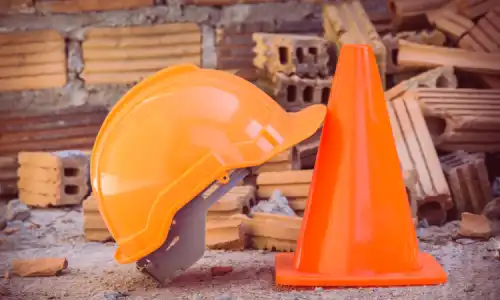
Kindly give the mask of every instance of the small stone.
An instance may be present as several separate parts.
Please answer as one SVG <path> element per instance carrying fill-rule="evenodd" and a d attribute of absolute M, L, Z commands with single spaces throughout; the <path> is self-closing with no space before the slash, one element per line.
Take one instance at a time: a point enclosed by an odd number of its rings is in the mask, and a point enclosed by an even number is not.
<path fill-rule="evenodd" d="M 461 218 L 458 234 L 460 236 L 472 238 L 478 238 L 489 239 L 492 235 L 492 225 L 490 220 L 486 216 L 482 215 L 477 215 L 470 213 L 464 212 L 466 213 L 462 213 Z"/>
<path fill-rule="evenodd" d="M 231 300 L 232 298 L 231 296 L 227 295 L 223 295 L 215 297 L 215 300 Z"/>
<path fill-rule="evenodd" d="M 8 202 L 6 213 L 6 217 L 8 221 L 24 221 L 30 218 L 31 214 L 31 212 L 30 208 L 16 199 L 17 200 L 12 200 Z"/>
<path fill-rule="evenodd" d="M 192 300 L 203 300 L 200 298 L 202 297 L 197 294 L 195 294 L 194 296 L 193 294 Z"/>
<path fill-rule="evenodd" d="M 232 272 L 233 271 L 233 267 L 231 266 L 216 266 L 218 267 L 213 267 L 211 268 L 211 272 L 212 276 L 220 276 L 225 275 Z"/>
<path fill-rule="evenodd" d="M 464 293 L 465 292 L 469 293 L 474 291 L 475 289 L 475 284 L 471 284 L 467 285 L 464 289 Z"/>
<path fill-rule="evenodd" d="M 321 287 L 316 287 L 314 291 L 317 292 L 322 292 L 325 290 Z"/>

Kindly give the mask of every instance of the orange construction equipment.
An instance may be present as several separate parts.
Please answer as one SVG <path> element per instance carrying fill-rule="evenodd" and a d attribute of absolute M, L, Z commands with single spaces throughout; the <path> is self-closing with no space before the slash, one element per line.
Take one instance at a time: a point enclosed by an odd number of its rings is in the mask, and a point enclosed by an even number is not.
<path fill-rule="evenodd" d="M 447 279 L 446 273 L 432 256 L 418 251 L 417 240 L 386 106 L 380 77 L 371 47 L 363 45 L 346 45 L 341 50 L 333 83 L 308 200 L 297 246 L 296 253 L 277 254 L 276 259 L 276 283 L 282 285 L 311 286 L 372 286 L 427 285 L 444 283 Z"/>
<path fill-rule="evenodd" d="M 168 68 L 157 73 L 137 84 L 115 105 L 104 122 L 96 139 L 91 158 L 91 182 L 98 201 L 100 212 L 118 246 L 115 258 L 119 263 L 137 262 L 138 267 L 162 282 L 195 263 L 202 256 L 205 249 L 205 221 L 207 209 L 221 196 L 240 181 L 250 172 L 249 168 L 260 165 L 281 152 L 314 134 L 324 120 L 327 108 L 323 105 L 314 105 L 296 113 L 288 113 L 271 98 L 253 84 L 235 75 L 222 71 L 200 68 L 194 65 L 186 64 Z"/>

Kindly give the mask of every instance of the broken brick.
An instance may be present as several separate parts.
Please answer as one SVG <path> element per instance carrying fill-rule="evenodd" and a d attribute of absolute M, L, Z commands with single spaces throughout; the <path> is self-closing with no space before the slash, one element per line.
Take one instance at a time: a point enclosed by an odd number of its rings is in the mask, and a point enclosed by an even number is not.
<path fill-rule="evenodd" d="M 233 271 L 233 267 L 231 266 L 215 266 L 217 267 L 212 267 L 210 271 L 212 276 L 222 276 L 232 272 Z"/>
<path fill-rule="evenodd" d="M 458 151 L 444 156 L 440 158 L 445 173 L 451 190 L 456 211 L 458 215 L 467 212 L 478 214 L 482 213 L 485 207 L 493 198 L 487 171 L 484 160 L 484 155 L 476 154 L 469 154 L 463 151 Z"/>
<path fill-rule="evenodd" d="M 466 212 L 461 214 L 461 219 L 459 227 L 458 235 L 460 236 L 472 238 L 478 238 L 487 239 L 491 237 L 493 233 L 493 228 L 490 220 L 482 215 L 478 215 Z"/>
<path fill-rule="evenodd" d="M 37 259 L 32 259 L 26 260 L 22 259 L 12 260 L 11 265 L 13 274 L 23 277 L 38 277 L 55 276 L 60 274 L 60 272 L 67 268 L 68 264 L 66 258 L 39 258 Z"/>
<path fill-rule="evenodd" d="M 450 152 L 460 150 L 471 152 L 496 152 L 500 150 L 500 136 L 494 133 L 500 129 L 500 122 L 496 116 L 497 108 L 500 110 L 500 90 L 487 89 L 483 90 L 462 88 L 458 89 L 424 88 L 414 89 L 413 93 L 406 93 L 405 98 L 415 99 L 420 105 L 435 146 L 439 150 Z"/>

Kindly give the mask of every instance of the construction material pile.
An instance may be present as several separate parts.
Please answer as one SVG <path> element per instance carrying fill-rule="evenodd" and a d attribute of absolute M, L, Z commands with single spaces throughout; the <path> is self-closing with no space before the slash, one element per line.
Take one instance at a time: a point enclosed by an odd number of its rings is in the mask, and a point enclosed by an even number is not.
<path fill-rule="evenodd" d="M 437 0 L 421 1 L 416 5 L 408 0 L 388 0 L 391 17 L 368 15 L 359 0 L 344 0 L 323 6 L 324 36 L 254 32 L 254 63 L 259 77 L 256 84 L 270 95 L 287 111 L 296 111 L 313 104 L 328 104 L 337 52 L 345 44 L 368 44 L 373 48 L 386 92 L 386 100 L 414 218 L 418 217 L 422 224 L 441 225 L 450 219 L 481 220 L 486 223 L 500 214 L 495 212 L 500 194 L 496 187 L 500 172 L 497 167 L 500 148 L 500 123 L 497 119 L 500 111 L 500 1 Z M 294 251 L 306 204 L 321 133 L 319 131 L 311 137 L 267 162 L 210 208 L 207 216 L 206 245 L 212 249 L 242 250 L 248 248 Z M 12 163 L 20 162 L 18 187 L 22 203 L 33 206 L 80 204 L 83 200 L 84 230 L 87 240 L 105 242 L 112 237 L 99 213 L 94 195 L 88 195 L 88 157 L 76 166 L 76 158 L 65 157 L 60 153 L 41 155 L 22 152 Z M 62 189 L 77 180 L 78 192 Z M 52 178 L 50 183 L 36 181 L 39 177 Z M 461 229 L 461 233 L 470 232 L 465 222 Z M 68 169 L 78 169 L 77 175 L 71 175 Z"/>

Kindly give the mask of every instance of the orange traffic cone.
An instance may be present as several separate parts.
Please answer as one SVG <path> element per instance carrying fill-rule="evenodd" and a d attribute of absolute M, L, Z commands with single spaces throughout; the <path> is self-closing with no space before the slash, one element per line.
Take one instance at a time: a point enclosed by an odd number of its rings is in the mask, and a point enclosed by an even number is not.
<path fill-rule="evenodd" d="M 333 83 L 308 201 L 295 253 L 277 254 L 275 263 L 277 284 L 303 286 L 377 286 L 441 284 L 447 281 L 447 275 L 435 259 L 429 254 L 419 253 L 416 236 L 386 106 L 380 77 L 371 47 L 363 45 L 346 45 L 341 50 L 336 73 Z"/>

